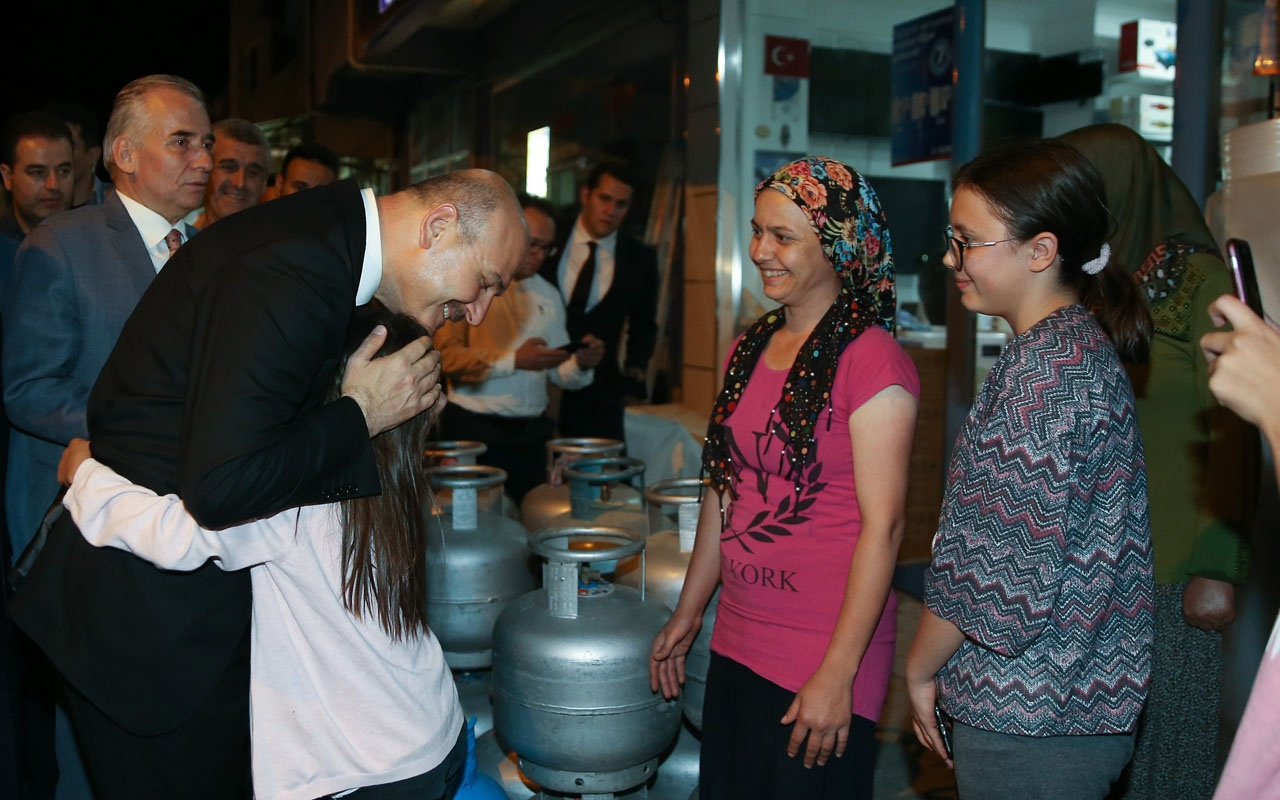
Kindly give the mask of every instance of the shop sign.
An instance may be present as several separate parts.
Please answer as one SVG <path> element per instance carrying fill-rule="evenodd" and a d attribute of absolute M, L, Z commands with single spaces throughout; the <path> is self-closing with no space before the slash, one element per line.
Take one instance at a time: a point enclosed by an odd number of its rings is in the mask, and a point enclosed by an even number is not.
<path fill-rule="evenodd" d="M 947 8 L 894 26 L 891 68 L 891 159 L 894 166 L 925 161 L 949 158 L 951 154 L 955 19 L 954 7 Z"/>

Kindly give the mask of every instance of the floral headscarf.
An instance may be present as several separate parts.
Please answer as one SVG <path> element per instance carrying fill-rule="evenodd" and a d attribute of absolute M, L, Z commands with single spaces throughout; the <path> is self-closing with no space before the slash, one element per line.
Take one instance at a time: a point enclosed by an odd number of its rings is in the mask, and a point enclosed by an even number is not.
<path fill-rule="evenodd" d="M 767 189 L 781 192 L 800 207 L 821 244 L 824 253 L 841 280 L 841 291 L 795 358 L 775 411 L 784 426 L 779 432 L 791 465 L 796 480 L 812 459 L 816 425 L 823 409 L 831 410 L 831 392 L 841 352 L 864 330 L 874 324 L 893 331 L 896 305 L 892 250 L 887 222 L 872 186 L 857 172 L 840 162 L 824 157 L 809 157 L 786 164 L 756 187 L 756 196 Z M 733 494 L 734 467 L 731 462 L 725 422 L 736 408 L 755 365 L 773 333 L 785 323 L 785 308 L 767 312 L 744 333 L 729 360 L 723 387 L 711 414 L 702 466 L 716 492 Z"/>

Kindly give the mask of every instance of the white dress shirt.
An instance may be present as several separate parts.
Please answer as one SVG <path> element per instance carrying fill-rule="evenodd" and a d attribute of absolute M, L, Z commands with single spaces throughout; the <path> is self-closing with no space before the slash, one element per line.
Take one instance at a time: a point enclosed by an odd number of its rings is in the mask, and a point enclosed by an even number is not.
<path fill-rule="evenodd" d="M 184 221 L 180 220 L 176 223 L 171 223 L 158 213 L 123 193 L 117 190 L 117 193 L 140 235 L 157 274 L 169 259 L 170 254 L 166 239 L 171 230 L 177 229 L 182 235 L 184 244 L 190 237 L 190 230 Z"/>
<path fill-rule="evenodd" d="M 383 260 L 380 236 L 380 220 L 376 203 L 376 196 L 371 188 L 361 190 L 361 197 L 364 208 L 366 224 L 366 237 L 365 250 L 356 297 L 356 305 L 361 306 L 371 301 L 381 282 L 383 271 Z"/>
<path fill-rule="evenodd" d="M 618 237 L 617 231 L 601 239 L 596 239 L 587 232 L 580 215 L 567 242 L 558 267 L 558 279 L 563 300 L 567 304 L 573 292 L 578 276 L 590 253 L 587 242 L 596 241 L 596 271 L 584 311 L 590 311 L 600 302 L 611 286 L 615 270 L 617 241 Z"/>
<path fill-rule="evenodd" d="M 504 294 L 495 297 L 482 324 L 474 327 L 462 322 L 447 323 L 436 335 L 435 342 L 442 355 L 442 369 L 449 382 L 447 394 L 449 401 L 470 412 L 508 417 L 531 417 L 541 415 L 548 403 L 546 379 L 565 389 L 580 389 L 592 383 L 594 371 L 580 367 L 572 355 L 557 367 L 546 371 L 515 369 L 515 352 L 528 338 L 541 337 L 549 348 L 569 343 L 565 322 L 564 304 L 555 288 L 541 276 L 535 275 L 526 279 L 513 282 Z"/>

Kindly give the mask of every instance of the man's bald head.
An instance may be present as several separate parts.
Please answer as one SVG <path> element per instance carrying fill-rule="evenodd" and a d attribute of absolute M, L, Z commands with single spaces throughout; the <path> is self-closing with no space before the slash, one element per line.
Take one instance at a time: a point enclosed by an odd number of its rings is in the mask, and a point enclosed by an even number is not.
<path fill-rule="evenodd" d="M 474 325 L 481 322 L 493 297 L 505 290 L 528 247 L 528 231 L 514 191 L 498 174 L 485 170 L 471 169 L 435 176 L 378 201 L 385 269 L 376 296 L 390 309 L 413 316 L 432 333 L 446 321 L 466 319 Z"/>
<path fill-rule="evenodd" d="M 431 208 L 447 202 L 457 206 L 463 241 L 469 244 L 484 236 L 487 226 L 492 222 L 510 222 L 502 219 L 504 212 L 511 212 L 522 220 L 517 195 L 507 182 L 494 172 L 481 169 L 469 169 L 447 173 L 421 181 L 405 190 L 423 207 Z"/>

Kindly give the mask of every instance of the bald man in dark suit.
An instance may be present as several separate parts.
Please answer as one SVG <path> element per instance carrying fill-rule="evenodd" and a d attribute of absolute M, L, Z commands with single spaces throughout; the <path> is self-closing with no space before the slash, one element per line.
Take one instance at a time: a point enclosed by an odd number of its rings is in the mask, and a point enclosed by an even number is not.
<path fill-rule="evenodd" d="M 497 175 L 479 170 L 443 175 L 381 199 L 348 180 L 242 211 L 219 222 L 184 246 L 151 285 L 126 325 L 90 396 L 88 418 L 94 456 L 130 480 L 162 494 L 176 493 L 203 527 L 219 528 L 296 506 L 374 494 L 381 490 L 369 438 L 439 404 L 439 357 L 425 337 L 390 356 L 369 361 L 386 332 L 377 330 L 347 364 L 340 399 L 326 404 L 354 308 L 375 299 L 435 331 L 448 319 L 477 324 L 511 278 L 528 242 L 515 194 Z M 166 573 L 123 551 L 90 547 L 64 515 L 13 602 L 12 616 L 46 652 L 69 684 L 73 720 L 99 797 L 235 798 L 247 796 L 249 578 L 208 565 L 192 573 Z"/>

